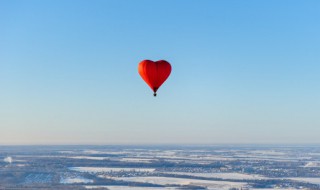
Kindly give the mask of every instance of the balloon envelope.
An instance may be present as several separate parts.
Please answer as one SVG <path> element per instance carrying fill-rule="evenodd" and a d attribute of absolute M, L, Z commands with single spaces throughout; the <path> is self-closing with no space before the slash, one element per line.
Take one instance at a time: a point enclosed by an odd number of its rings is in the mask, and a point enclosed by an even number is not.
<path fill-rule="evenodd" d="M 138 67 L 138 71 L 143 80 L 146 82 L 153 91 L 154 92 L 154 96 L 156 96 L 156 93 L 159 88 L 166 80 L 169 76 L 171 72 L 171 64 L 164 60 L 154 61 L 156 62 L 149 60 L 144 60 L 139 63 Z"/>

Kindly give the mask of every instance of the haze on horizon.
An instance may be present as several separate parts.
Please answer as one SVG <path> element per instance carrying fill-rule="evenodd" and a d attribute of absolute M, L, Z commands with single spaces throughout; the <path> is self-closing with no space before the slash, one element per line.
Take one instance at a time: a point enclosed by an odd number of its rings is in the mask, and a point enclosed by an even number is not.
<path fill-rule="evenodd" d="M 45 1 L 33 0 L 27 1 L 1 0 L 0 8 L 0 144 L 160 144 L 269 143 L 320 143 L 320 84 L 320 1 L 314 0 L 300 1 L 296 0 L 240 1 L 181 0 L 173 1 L 99 1 Z M 144 59 L 158 60 L 163 58 L 172 64 L 172 74 L 158 92 L 158 96 L 154 98 L 150 89 L 142 80 L 137 71 L 137 64 Z"/>

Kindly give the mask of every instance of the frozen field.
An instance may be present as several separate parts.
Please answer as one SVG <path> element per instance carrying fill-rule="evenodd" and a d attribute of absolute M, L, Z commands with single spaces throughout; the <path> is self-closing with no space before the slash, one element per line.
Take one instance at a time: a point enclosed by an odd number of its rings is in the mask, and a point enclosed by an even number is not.
<path fill-rule="evenodd" d="M 155 171 L 155 169 L 149 168 L 116 168 L 98 167 L 71 167 L 70 170 L 81 172 L 95 173 L 108 172 L 141 172 L 151 172 Z"/>
<path fill-rule="evenodd" d="M 201 189 L 212 190 L 252 190 L 267 190 L 274 189 L 283 190 L 308 189 L 315 190 L 320 189 L 320 146 L 291 146 L 201 146 L 22 146 L 11 146 L 9 147 L 0 147 L 0 189 L 11 189 L 25 187 L 29 189 L 67 189 L 78 190 L 88 189 L 133 190 L 184 189 L 197 190 Z"/>
<path fill-rule="evenodd" d="M 182 178 L 162 177 L 123 177 L 117 179 L 121 180 L 135 182 L 149 183 L 153 184 L 162 185 L 193 185 L 197 186 L 206 187 L 209 189 L 225 189 L 236 188 L 240 188 L 246 185 L 246 183 L 220 181 L 206 180 L 202 180 L 190 179 Z"/>
<path fill-rule="evenodd" d="M 292 180 L 305 182 L 309 183 L 316 184 L 320 185 L 320 178 L 302 178 L 297 177 L 295 178 L 288 178 Z"/>
<path fill-rule="evenodd" d="M 142 187 L 126 186 L 85 186 L 86 189 L 96 189 L 107 188 L 109 190 L 163 190 L 161 189 L 168 190 L 176 190 L 179 188 L 171 187 Z"/>
<path fill-rule="evenodd" d="M 81 183 L 93 183 L 93 180 L 84 178 L 82 177 L 68 177 L 64 178 L 61 178 L 60 183 L 64 184 L 68 184 Z"/>
<path fill-rule="evenodd" d="M 264 179 L 270 179 L 268 178 L 263 176 L 257 175 L 248 174 L 240 173 L 200 173 L 182 172 L 166 172 L 166 174 L 183 175 L 199 177 L 213 178 L 230 179 L 235 179 L 244 180 L 248 179 L 252 180 L 253 179 L 257 180 Z"/>

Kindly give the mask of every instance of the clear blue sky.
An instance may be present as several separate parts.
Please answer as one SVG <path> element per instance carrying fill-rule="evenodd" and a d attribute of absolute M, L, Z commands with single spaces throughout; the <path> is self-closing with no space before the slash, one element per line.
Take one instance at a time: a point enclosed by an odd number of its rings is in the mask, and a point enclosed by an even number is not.
<path fill-rule="evenodd" d="M 28 1 L 0 0 L 0 144 L 93 144 L 198 143 L 202 144 L 219 143 L 320 143 L 320 1 L 316 0 L 274 0 L 256 1 L 170 0 L 158 1 L 136 0 L 92 1 L 32 0 Z M 137 73 L 137 64 L 144 59 L 158 60 L 163 58 L 172 64 L 172 74 L 158 92 L 158 96 L 154 98 L 151 91 Z"/>

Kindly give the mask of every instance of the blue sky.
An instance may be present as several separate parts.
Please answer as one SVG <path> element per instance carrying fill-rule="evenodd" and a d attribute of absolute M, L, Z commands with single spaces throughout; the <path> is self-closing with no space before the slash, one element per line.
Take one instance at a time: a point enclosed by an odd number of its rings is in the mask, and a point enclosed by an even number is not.
<path fill-rule="evenodd" d="M 320 85 L 320 1 L 284 1 L 238 1 L 234 0 L 222 1 L 201 0 L 131 1 L 118 0 L 110 1 L 28 1 L 0 0 L 0 144 L 148 144 L 171 143 L 203 144 L 224 143 L 320 143 Z M 156 98 L 137 73 L 137 64 L 144 59 L 158 60 L 163 58 L 172 64 L 172 74 L 166 82 L 159 90 Z"/>

